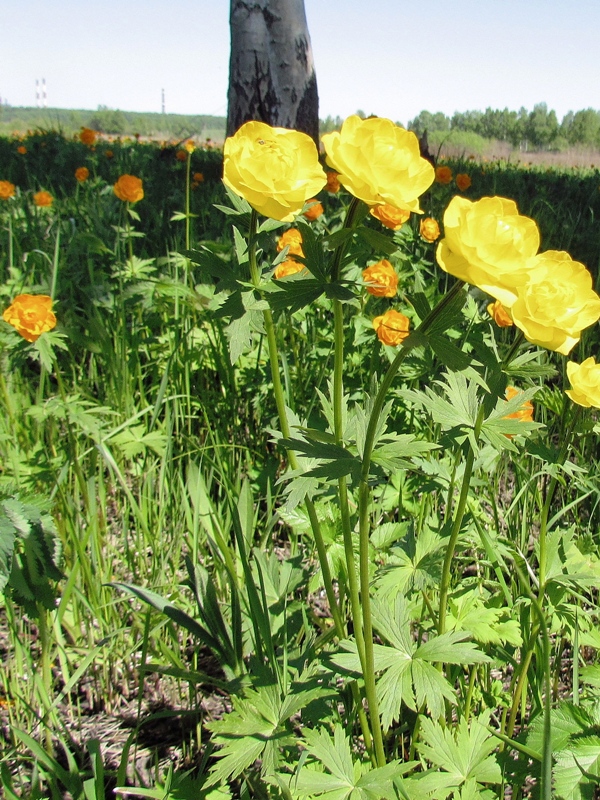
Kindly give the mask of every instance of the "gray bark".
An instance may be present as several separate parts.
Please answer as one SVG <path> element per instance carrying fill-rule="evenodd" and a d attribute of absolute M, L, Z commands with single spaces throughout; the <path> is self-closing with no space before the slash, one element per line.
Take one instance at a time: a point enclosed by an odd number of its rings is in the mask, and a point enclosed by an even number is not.
<path fill-rule="evenodd" d="M 230 11 L 231 46 L 228 101 L 227 136 L 231 135 L 244 123 L 250 120 L 262 121 L 273 126 L 291 128 L 305 132 L 318 143 L 318 93 L 311 46 L 303 0 L 231 0 Z"/>

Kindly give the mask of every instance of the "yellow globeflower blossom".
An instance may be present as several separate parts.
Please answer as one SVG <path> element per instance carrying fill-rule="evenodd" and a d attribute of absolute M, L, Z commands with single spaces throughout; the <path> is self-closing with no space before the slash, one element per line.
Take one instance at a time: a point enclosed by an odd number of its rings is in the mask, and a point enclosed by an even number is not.
<path fill-rule="evenodd" d="M 373 326 L 379 339 L 383 344 L 391 346 L 397 346 L 401 344 L 404 339 L 408 337 L 410 322 L 406 316 L 392 309 L 390 309 L 382 315 L 378 316 L 373 319 Z"/>
<path fill-rule="evenodd" d="M 304 257 L 304 253 L 302 249 L 302 233 L 297 229 L 291 228 L 283 233 L 281 237 L 279 237 L 277 244 L 277 251 L 280 252 L 287 246 L 289 248 L 288 252 L 290 256 L 295 255 L 302 257 Z"/>
<path fill-rule="evenodd" d="M 436 255 L 438 263 L 442 269 L 460 279 L 476 286 L 502 302 L 505 307 L 510 308 L 516 299 L 516 287 L 528 281 L 529 261 L 538 251 L 540 240 L 538 228 L 533 220 L 519 214 L 514 201 L 500 197 L 485 197 L 475 202 L 456 195 L 451 201 L 444 214 L 444 225 L 445 237 L 438 245 Z"/>
<path fill-rule="evenodd" d="M 580 364 L 570 361 L 567 364 L 567 376 L 571 384 L 572 388 L 565 391 L 572 401 L 584 407 L 591 407 L 600 408 L 600 364 L 596 364 L 594 357 L 589 357 Z"/>
<path fill-rule="evenodd" d="M 388 260 L 384 259 L 363 270 L 362 275 L 363 279 L 367 285 L 366 288 L 368 293 L 377 297 L 393 297 L 397 294 L 398 278 L 397 274 L 391 263 Z"/>
<path fill-rule="evenodd" d="M 381 222 L 386 227 L 392 230 L 399 230 L 402 226 L 410 217 L 410 211 L 402 209 L 398 209 L 389 204 L 383 204 L 370 207 L 370 214 Z"/>
<path fill-rule="evenodd" d="M 124 174 L 119 177 L 113 188 L 114 193 L 121 201 L 134 203 L 140 201 L 144 196 L 143 184 L 141 179 L 132 175 Z"/>
<path fill-rule="evenodd" d="M 277 220 L 290 222 L 301 211 L 306 201 L 320 191 L 326 185 L 326 175 L 318 160 L 318 151 L 313 141 L 306 133 L 270 126 L 264 123 L 251 121 L 242 125 L 235 135 L 225 140 L 224 149 L 223 181 L 228 188 L 243 198 L 259 213 Z"/>
<path fill-rule="evenodd" d="M 39 295 L 21 294 L 16 297 L 11 304 L 2 314 L 4 321 L 11 325 L 29 342 L 34 342 L 44 333 L 53 329 L 56 324 L 56 318 L 52 310 L 52 297 L 45 295 Z"/>
<path fill-rule="evenodd" d="M 376 118 L 361 119 L 357 114 L 345 119 L 340 132 L 335 131 L 324 135 L 322 141 L 325 148 L 328 165 L 338 172 L 338 180 L 352 194 L 370 206 L 388 204 L 402 210 L 421 213 L 418 198 L 433 184 L 434 172 L 432 165 L 420 155 L 419 144 L 416 135 L 396 125 L 390 119 Z"/>
<path fill-rule="evenodd" d="M 531 259 L 528 281 L 517 289 L 517 298 L 511 307 L 511 313 L 514 324 L 523 331 L 528 341 L 567 356 L 580 337 L 582 330 L 600 320 L 600 298 L 593 289 L 593 281 L 590 272 L 581 264 L 572 260 L 568 253 L 561 251 L 547 251 Z"/>
<path fill-rule="evenodd" d="M 0 182 L 0 199 L 7 200 L 14 196 L 16 189 L 15 185 L 8 181 L 2 180 Z"/>

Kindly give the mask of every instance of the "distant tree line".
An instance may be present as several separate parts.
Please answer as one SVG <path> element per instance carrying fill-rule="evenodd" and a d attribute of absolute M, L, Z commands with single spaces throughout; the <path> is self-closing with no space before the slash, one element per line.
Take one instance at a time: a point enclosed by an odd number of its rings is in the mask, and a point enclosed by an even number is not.
<path fill-rule="evenodd" d="M 14 131 L 37 130 L 60 130 L 66 135 L 71 135 L 85 126 L 109 135 L 131 135 L 138 133 L 145 137 L 160 137 L 182 139 L 192 136 L 222 141 L 225 133 L 225 117 L 205 115 L 189 115 L 131 112 L 101 106 L 95 111 L 87 110 L 47 109 L 24 107 L 13 107 L 2 104 L 0 108 L 0 132 L 6 135 Z"/>
<path fill-rule="evenodd" d="M 522 107 L 519 111 L 511 111 L 507 108 L 500 110 L 488 108 L 484 111 L 455 112 L 453 116 L 449 117 L 440 112 L 434 113 L 423 111 L 409 123 L 408 127 L 420 136 L 426 129 L 429 133 L 436 131 L 467 131 L 475 133 L 485 138 L 509 141 L 514 148 L 562 150 L 572 145 L 581 145 L 600 148 L 600 112 L 591 108 L 574 112 L 570 111 L 565 115 L 560 123 L 554 110 L 548 110 L 546 103 L 538 103 L 531 112 Z"/>

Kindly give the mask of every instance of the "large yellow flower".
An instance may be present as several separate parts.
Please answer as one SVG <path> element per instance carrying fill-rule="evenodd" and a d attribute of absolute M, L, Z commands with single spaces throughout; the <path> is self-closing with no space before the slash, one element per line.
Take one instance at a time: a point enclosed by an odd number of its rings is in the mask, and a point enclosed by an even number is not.
<path fill-rule="evenodd" d="M 27 341 L 32 342 L 38 339 L 41 334 L 53 329 L 56 324 L 56 318 L 52 310 L 52 297 L 45 295 L 38 295 L 22 294 L 17 296 L 9 307 L 2 314 L 4 321 L 13 326 Z"/>
<path fill-rule="evenodd" d="M 291 221 L 302 209 L 306 201 L 319 192 L 327 182 L 325 173 L 318 160 L 318 153 L 314 142 L 307 134 L 282 128 L 274 128 L 264 123 L 252 121 L 242 125 L 235 135 L 225 140 L 224 148 L 223 181 L 227 187 L 243 198 L 259 213 L 280 221 Z"/>
<path fill-rule="evenodd" d="M 565 390 L 565 391 L 572 401 L 584 407 L 592 407 L 600 408 L 600 364 L 596 364 L 594 357 L 589 357 L 580 364 L 570 361 L 567 364 L 567 376 L 573 388 Z"/>
<path fill-rule="evenodd" d="M 435 174 L 432 165 L 421 156 L 416 135 L 396 125 L 390 119 L 378 118 L 362 119 L 354 114 L 345 120 L 340 131 L 326 134 L 322 137 L 327 156 L 327 163 L 339 173 L 338 178 L 348 191 L 369 205 L 389 204 L 397 209 L 421 213 L 418 199 L 433 183 Z"/>
<path fill-rule="evenodd" d="M 445 237 L 438 246 L 436 256 L 442 269 L 460 279 L 476 286 L 501 301 L 504 306 L 510 309 L 516 298 L 516 288 L 527 281 L 529 269 L 528 262 L 537 252 L 540 242 L 539 232 L 536 223 L 530 218 L 520 215 L 514 201 L 499 197 L 485 197 L 476 202 L 457 196 L 452 199 L 444 214 Z"/>
<path fill-rule="evenodd" d="M 528 281 L 517 289 L 517 298 L 510 309 L 514 324 L 521 329 L 530 342 L 566 355 L 579 340 L 582 330 L 600 319 L 600 298 L 592 288 L 592 276 L 583 265 L 572 260 L 568 253 L 561 251 L 547 251 L 531 259 Z"/>

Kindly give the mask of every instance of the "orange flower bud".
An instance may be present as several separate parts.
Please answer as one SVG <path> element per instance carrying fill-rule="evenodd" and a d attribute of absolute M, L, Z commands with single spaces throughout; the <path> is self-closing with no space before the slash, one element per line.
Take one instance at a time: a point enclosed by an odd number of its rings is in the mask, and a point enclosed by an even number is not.
<path fill-rule="evenodd" d="M 396 295 L 398 283 L 398 276 L 392 264 L 388 260 L 384 259 L 363 270 L 362 276 L 365 283 L 370 284 L 366 287 L 369 294 L 378 297 L 393 297 Z"/>
<path fill-rule="evenodd" d="M 75 177 L 77 181 L 81 182 L 85 182 L 88 178 L 90 173 L 88 167 L 78 167 L 75 172 Z"/>
<path fill-rule="evenodd" d="M 284 232 L 281 237 L 279 237 L 277 244 L 277 251 L 281 252 L 286 246 L 290 247 L 288 252 L 290 256 L 295 255 L 302 257 L 305 257 L 302 248 L 302 236 L 300 231 L 292 228 Z"/>
<path fill-rule="evenodd" d="M 420 234 L 422 238 L 429 242 L 434 242 L 440 237 L 440 230 L 438 222 L 433 218 L 428 217 L 420 221 Z"/>
<path fill-rule="evenodd" d="M 0 183 L 0 199 L 7 200 L 14 196 L 15 192 L 15 185 L 8 181 L 1 180 Z"/>
<path fill-rule="evenodd" d="M 54 198 L 51 194 L 45 191 L 41 191 L 33 194 L 33 200 L 34 204 L 38 207 L 48 207 L 52 206 Z"/>
<path fill-rule="evenodd" d="M 16 297 L 13 302 L 2 314 L 4 321 L 13 326 L 21 336 L 30 342 L 36 341 L 42 333 L 52 330 L 56 324 L 56 318 L 52 310 L 52 297 L 45 295 L 37 295 L 23 294 Z"/>
<path fill-rule="evenodd" d="M 309 199 L 305 202 L 311 206 L 305 211 L 303 215 L 307 220 L 311 221 L 315 220 L 323 214 L 324 210 L 322 204 L 314 198 Z"/>
<path fill-rule="evenodd" d="M 441 184 L 449 184 L 451 181 L 453 176 L 452 171 L 448 166 L 442 165 L 435 168 L 435 181 Z"/>
<path fill-rule="evenodd" d="M 114 156 L 114 152 L 111 150 L 109 149 L 105 151 L 105 157 L 108 159 L 112 159 Z"/>
<path fill-rule="evenodd" d="M 18 153 L 23 155 L 27 153 L 27 149 L 25 146 L 21 145 L 17 148 L 17 151 Z"/>
<path fill-rule="evenodd" d="M 466 191 L 471 185 L 471 179 L 469 175 L 465 173 L 461 173 L 456 175 L 455 182 L 457 186 L 460 191 Z"/>
<path fill-rule="evenodd" d="M 188 154 L 186 150 L 184 149 L 179 149 L 181 150 L 177 150 L 175 156 L 178 161 L 183 162 L 187 160 Z"/>
<path fill-rule="evenodd" d="M 338 179 L 338 173 L 334 171 L 328 171 L 326 174 L 327 178 L 327 182 L 325 187 L 325 190 L 331 193 L 337 193 L 340 191 L 341 185 Z"/>
<path fill-rule="evenodd" d="M 379 339 L 383 344 L 391 346 L 397 346 L 401 344 L 404 339 L 408 337 L 410 323 L 407 317 L 391 308 L 384 314 L 373 319 L 373 326 Z"/>
<path fill-rule="evenodd" d="M 89 146 L 94 144 L 97 136 L 97 132 L 89 128 L 83 127 L 79 135 L 79 138 L 82 143 Z"/>
<path fill-rule="evenodd" d="M 273 277 L 277 279 L 281 279 L 294 274 L 301 272 L 304 268 L 302 264 L 291 259 L 288 259 L 276 266 Z"/>
<path fill-rule="evenodd" d="M 516 412 L 509 414 L 504 417 L 506 419 L 515 419 L 522 422 L 533 422 L 533 404 L 529 401 L 525 401 Z M 515 387 L 507 386 L 505 394 L 507 400 L 511 400 L 519 395 L 520 393 Z M 514 434 L 504 434 L 507 438 L 512 439 Z"/>
<path fill-rule="evenodd" d="M 487 306 L 487 311 L 499 327 L 509 327 L 514 325 L 512 318 L 507 310 L 500 301 L 497 300 Z"/>
<path fill-rule="evenodd" d="M 194 172 L 192 178 L 193 176 L 193 180 L 197 183 L 201 183 L 205 180 L 204 176 L 202 172 Z"/>
<path fill-rule="evenodd" d="M 126 174 L 119 177 L 113 188 L 114 193 L 120 200 L 133 203 L 140 201 L 144 196 L 142 180 L 135 176 Z"/>
<path fill-rule="evenodd" d="M 393 230 L 399 230 L 402 226 L 410 217 L 410 211 L 396 208 L 389 204 L 381 204 L 370 208 L 370 214 L 381 222 L 386 227 Z"/>

